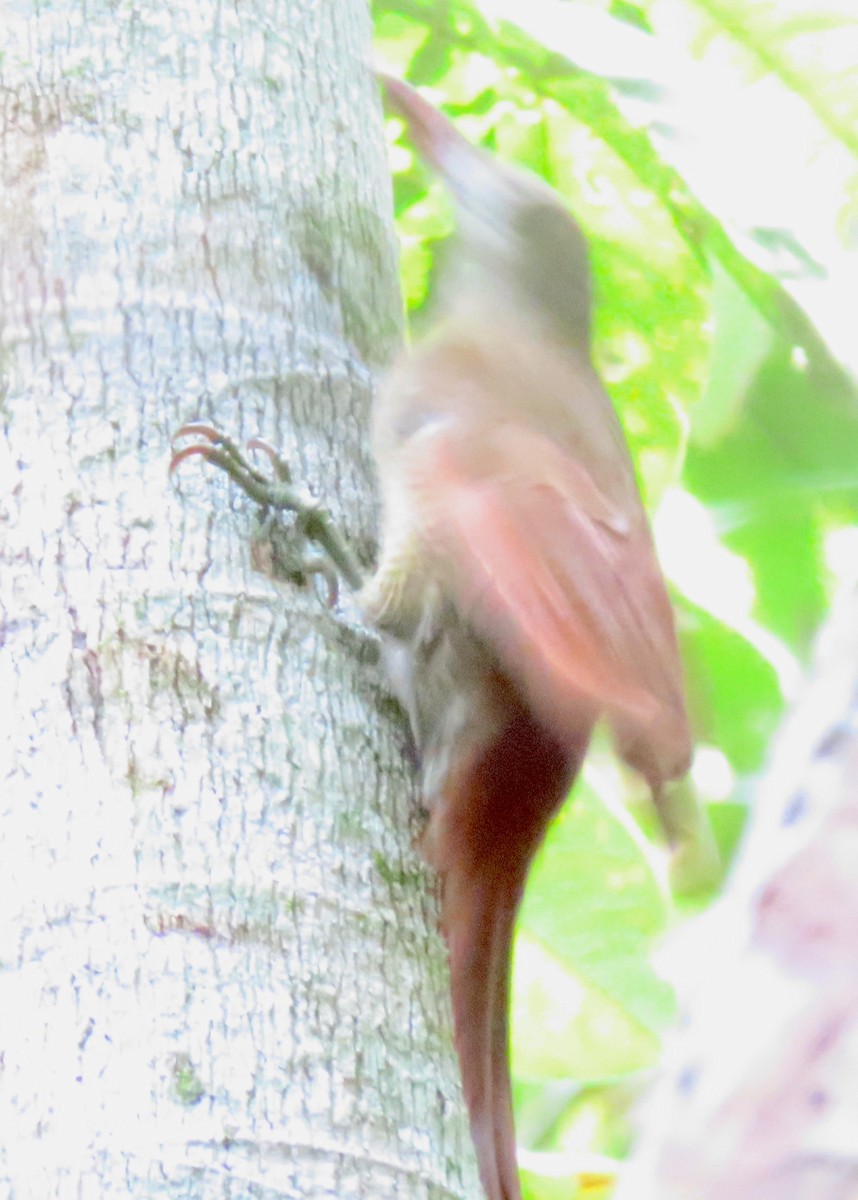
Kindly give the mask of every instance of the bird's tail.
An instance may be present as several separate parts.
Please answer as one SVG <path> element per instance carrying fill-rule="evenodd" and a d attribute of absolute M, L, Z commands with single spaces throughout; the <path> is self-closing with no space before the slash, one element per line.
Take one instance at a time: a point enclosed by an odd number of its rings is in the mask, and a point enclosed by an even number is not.
<path fill-rule="evenodd" d="M 480 1174 L 488 1200 L 521 1200 L 517 1169 L 509 1065 L 508 1015 L 510 994 L 510 962 L 515 919 L 531 860 L 539 846 L 549 822 L 567 794 L 585 752 L 590 730 L 583 730 L 578 747 L 561 746 L 525 709 L 518 709 L 499 737 L 463 770 L 453 772 L 432 816 L 426 841 L 427 855 L 443 876 L 442 928 L 449 948 L 455 1039 Z"/>

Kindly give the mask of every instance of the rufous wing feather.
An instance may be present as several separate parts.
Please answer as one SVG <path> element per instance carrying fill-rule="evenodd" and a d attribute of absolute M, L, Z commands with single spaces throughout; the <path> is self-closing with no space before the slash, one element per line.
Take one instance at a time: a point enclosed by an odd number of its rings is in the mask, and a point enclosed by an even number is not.
<path fill-rule="evenodd" d="M 655 786 L 687 770 L 690 742 L 682 697 L 681 671 L 670 606 L 642 509 L 627 514 L 611 506 L 582 466 L 547 437 L 507 424 L 494 432 L 448 421 L 426 430 L 414 444 L 414 487 L 419 490 L 422 479 L 433 479 L 432 502 L 425 505 L 427 540 L 439 548 L 461 614 L 495 650 L 501 666 L 521 689 L 532 709 L 561 741 L 578 725 L 582 711 L 603 712 L 616 728 L 623 753 Z"/>

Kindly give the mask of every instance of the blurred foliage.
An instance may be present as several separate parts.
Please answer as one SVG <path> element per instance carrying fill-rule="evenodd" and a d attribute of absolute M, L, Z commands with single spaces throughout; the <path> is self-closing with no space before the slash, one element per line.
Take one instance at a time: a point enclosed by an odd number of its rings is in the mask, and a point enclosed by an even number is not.
<path fill-rule="evenodd" d="M 637 70 L 633 78 L 594 74 L 468 0 L 375 0 L 376 55 L 385 66 L 428 91 L 472 141 L 541 175 L 563 195 L 590 239 L 597 298 L 595 356 L 629 435 L 648 505 L 702 512 L 707 534 L 676 523 L 656 533 L 675 592 L 696 740 L 709 750 L 694 775 L 720 847 L 728 858 L 739 837 L 742 813 L 808 646 L 830 602 L 834 580 L 826 565 L 827 538 L 855 521 L 858 508 L 858 395 L 853 381 L 781 280 L 743 253 L 727 231 L 728 216 L 702 200 L 656 147 L 664 80 Z M 625 1148 L 625 1114 L 641 1071 L 653 1064 L 674 1006 L 671 992 L 649 965 L 653 944 L 677 918 L 677 899 L 669 893 L 664 858 L 639 832 L 651 822 L 645 806 L 623 807 L 634 786 L 598 747 L 586 781 L 557 822 L 530 882 L 521 920 L 516 956 L 513 1066 L 527 1197 L 605 1196 L 610 1185 L 610 1159 Z M 852 0 L 711 0 L 568 0 L 557 9 L 596 9 L 607 31 L 634 28 L 641 38 L 678 40 L 689 65 L 731 55 L 748 79 L 770 78 L 819 125 L 819 135 L 855 161 L 852 198 L 858 193 L 858 89 L 852 88 L 858 31 Z M 413 329 L 419 331 L 431 306 L 433 261 L 442 259 L 453 220 L 442 189 L 399 136 L 400 124 L 389 122 L 404 289 Z M 789 260 L 817 266 L 796 230 L 754 233 L 761 250 L 789 246 Z M 630 96 L 652 102 L 650 118 L 632 121 L 623 105 Z M 731 563 L 748 588 L 724 585 Z"/>

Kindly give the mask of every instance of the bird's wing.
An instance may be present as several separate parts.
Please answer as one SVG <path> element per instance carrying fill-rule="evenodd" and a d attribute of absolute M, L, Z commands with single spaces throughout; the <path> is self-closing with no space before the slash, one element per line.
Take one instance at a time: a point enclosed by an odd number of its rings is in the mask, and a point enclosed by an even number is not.
<path fill-rule="evenodd" d="M 423 524 L 422 534 L 445 570 L 460 614 L 495 648 L 502 668 L 515 680 L 535 712 L 559 736 L 576 725 L 584 711 L 604 712 L 613 722 L 626 757 L 656 784 L 683 772 L 687 766 L 689 743 L 672 612 L 642 509 L 626 512 L 607 499 L 585 467 L 545 434 L 511 421 L 498 427 L 447 419 L 428 423 L 410 439 L 411 482 Z"/>

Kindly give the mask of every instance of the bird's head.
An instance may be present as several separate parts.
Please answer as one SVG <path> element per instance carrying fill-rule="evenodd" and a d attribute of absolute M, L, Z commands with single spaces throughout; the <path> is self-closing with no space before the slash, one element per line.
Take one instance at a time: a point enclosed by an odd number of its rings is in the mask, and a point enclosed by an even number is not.
<path fill-rule="evenodd" d="M 459 242 L 453 255 L 453 288 L 466 290 L 465 302 L 476 293 L 494 304 L 506 306 L 522 320 L 529 320 L 543 333 L 567 344 L 589 346 L 591 298 L 589 258 L 586 238 L 557 195 L 543 181 L 525 171 L 496 161 L 466 140 L 450 121 L 411 87 L 398 79 L 381 75 L 390 104 L 405 121 L 412 144 L 449 187 L 456 207 Z"/>

